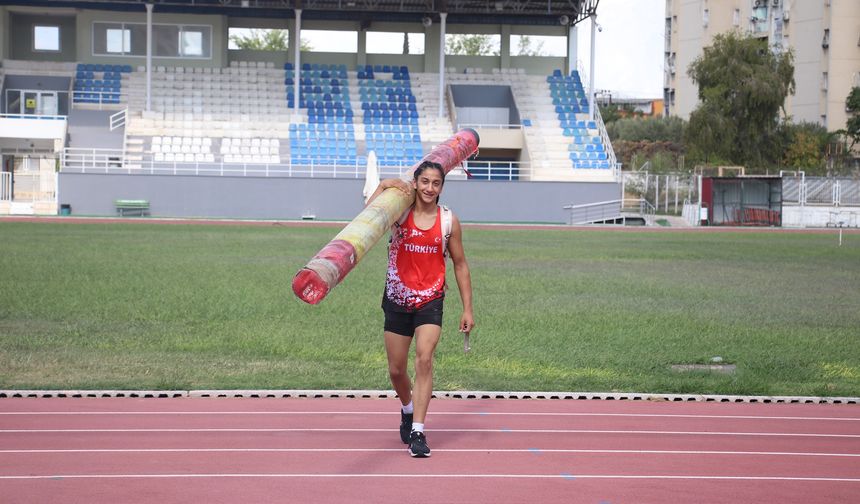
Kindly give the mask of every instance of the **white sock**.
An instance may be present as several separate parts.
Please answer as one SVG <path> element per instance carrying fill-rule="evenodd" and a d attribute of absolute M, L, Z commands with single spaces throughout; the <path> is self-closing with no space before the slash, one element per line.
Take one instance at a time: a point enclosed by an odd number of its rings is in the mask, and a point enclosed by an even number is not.
<path fill-rule="evenodd" d="M 402 412 L 406 414 L 411 414 L 414 412 L 414 408 L 413 403 L 411 400 L 407 405 L 401 407 Z"/>
<path fill-rule="evenodd" d="M 423 433 L 424 431 L 424 423 L 420 423 L 414 422 L 412 424 L 412 432 L 419 432 Z"/>

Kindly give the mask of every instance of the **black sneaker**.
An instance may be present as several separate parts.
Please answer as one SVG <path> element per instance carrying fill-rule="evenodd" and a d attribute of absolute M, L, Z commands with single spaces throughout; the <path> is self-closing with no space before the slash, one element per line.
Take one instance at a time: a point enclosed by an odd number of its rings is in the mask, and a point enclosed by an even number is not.
<path fill-rule="evenodd" d="M 410 444 L 410 434 L 412 425 L 413 417 L 413 413 L 405 413 L 401 411 L 401 415 L 400 434 L 401 439 L 404 444 Z"/>
<path fill-rule="evenodd" d="M 412 457 L 417 457 L 422 458 L 431 456 L 431 452 L 426 442 L 426 438 L 423 432 L 412 431 L 410 435 L 409 452 Z"/>

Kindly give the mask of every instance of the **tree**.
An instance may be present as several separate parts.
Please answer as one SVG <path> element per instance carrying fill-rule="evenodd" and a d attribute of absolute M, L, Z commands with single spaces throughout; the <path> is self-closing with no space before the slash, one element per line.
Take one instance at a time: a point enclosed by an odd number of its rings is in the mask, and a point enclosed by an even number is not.
<path fill-rule="evenodd" d="M 677 117 L 661 118 L 621 118 L 611 122 L 607 122 L 607 133 L 610 137 L 617 159 L 625 166 L 637 168 L 643 165 L 646 161 L 650 161 L 649 170 L 653 173 L 674 173 L 678 171 L 679 160 L 684 154 L 684 146 L 682 142 L 685 121 Z"/>
<path fill-rule="evenodd" d="M 846 126 L 846 136 L 850 139 L 852 148 L 860 142 L 860 87 L 853 87 L 846 100 L 846 111 L 848 114 L 848 118 Z"/>
<path fill-rule="evenodd" d="M 605 124 L 609 127 L 609 125 L 623 118 L 628 117 L 633 115 L 635 111 L 628 103 L 621 106 L 615 103 L 606 105 L 600 105 L 598 102 L 598 107 Z"/>
<path fill-rule="evenodd" d="M 825 151 L 831 136 L 823 126 L 814 123 L 804 122 L 798 124 L 786 123 L 782 127 L 784 134 L 786 146 L 783 158 L 784 164 L 787 169 L 801 169 L 808 175 L 826 175 L 825 160 Z"/>
<path fill-rule="evenodd" d="M 669 142 L 680 144 L 683 139 L 683 133 L 686 125 L 682 118 L 675 117 L 627 118 L 619 118 L 614 121 L 606 121 L 604 116 L 608 134 L 611 140 L 632 141 Z M 603 108 L 600 113 L 603 114 Z"/>
<path fill-rule="evenodd" d="M 689 154 L 695 159 L 711 163 L 725 163 L 743 165 L 753 168 L 762 168 L 779 162 L 782 156 L 779 132 L 779 112 L 784 109 L 785 98 L 795 90 L 793 56 L 793 51 L 770 51 L 765 41 L 730 32 L 715 36 L 713 45 L 704 49 L 704 53 L 689 66 L 688 74 L 698 86 L 699 106 L 691 114 L 686 138 Z"/>
<path fill-rule="evenodd" d="M 499 51 L 495 46 L 494 42 L 490 35 L 482 34 L 455 34 L 447 37 L 446 44 L 446 54 L 453 55 L 488 56 L 490 55 L 495 56 L 499 56 Z"/>
<path fill-rule="evenodd" d="M 543 48 L 544 43 L 543 41 L 539 41 L 533 44 L 532 39 L 526 35 L 521 35 L 518 42 L 518 50 L 517 54 L 523 56 L 545 56 L 546 54 Z"/>
<path fill-rule="evenodd" d="M 250 50 L 275 51 L 287 51 L 289 46 L 289 36 L 287 30 L 277 29 L 252 29 L 248 35 L 232 35 L 230 39 L 239 49 Z M 312 45 L 307 40 L 301 39 L 300 51 L 313 51 Z"/>

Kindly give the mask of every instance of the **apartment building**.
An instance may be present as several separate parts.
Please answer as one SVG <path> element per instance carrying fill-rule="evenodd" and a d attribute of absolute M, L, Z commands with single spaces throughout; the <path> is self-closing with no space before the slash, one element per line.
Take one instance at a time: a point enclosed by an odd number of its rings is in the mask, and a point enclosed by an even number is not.
<path fill-rule="evenodd" d="M 846 123 L 845 100 L 853 86 L 860 86 L 860 0 L 666 0 L 664 101 L 666 113 L 687 119 L 698 103 L 697 87 L 687 74 L 688 67 L 712 42 L 715 35 L 734 30 L 767 40 L 772 50 L 778 51 L 790 48 L 794 50 L 796 91 L 786 102 L 786 111 L 796 122 L 803 121 L 821 124 L 831 131 L 844 128 Z"/>

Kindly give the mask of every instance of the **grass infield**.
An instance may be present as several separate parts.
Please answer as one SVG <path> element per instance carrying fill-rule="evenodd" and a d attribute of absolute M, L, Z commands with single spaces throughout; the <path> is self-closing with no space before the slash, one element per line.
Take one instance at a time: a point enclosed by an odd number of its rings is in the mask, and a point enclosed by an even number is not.
<path fill-rule="evenodd" d="M 860 396 L 860 235 L 848 235 L 840 248 L 835 234 L 752 232 L 670 232 L 465 229 L 464 242 L 472 272 L 477 326 L 471 337 L 472 353 L 463 354 L 462 337 L 454 331 L 460 315 L 459 295 L 451 268 L 443 338 L 437 351 L 435 387 L 440 390 L 597 391 L 777 395 Z M 28 223 L 0 221 L 0 388 L 11 389 L 299 389 L 390 389 L 381 337 L 385 245 L 377 245 L 347 279 L 318 306 L 305 305 L 291 294 L 291 276 L 337 233 L 335 229 L 276 226 Z M 738 367 L 735 374 L 671 371 L 672 364 L 706 364 L 714 355 Z"/>

